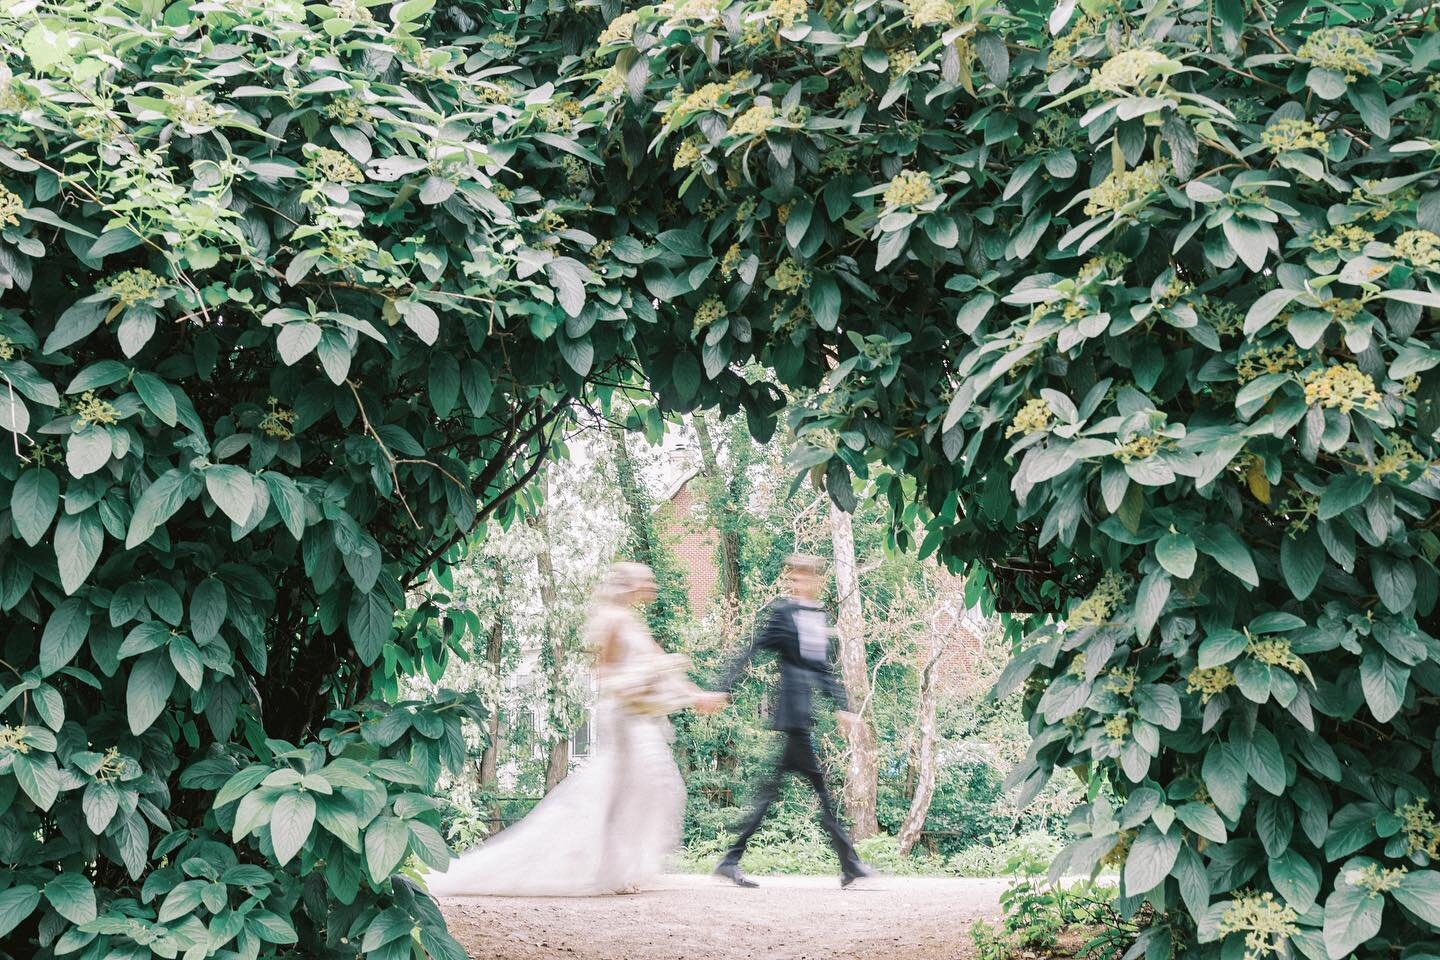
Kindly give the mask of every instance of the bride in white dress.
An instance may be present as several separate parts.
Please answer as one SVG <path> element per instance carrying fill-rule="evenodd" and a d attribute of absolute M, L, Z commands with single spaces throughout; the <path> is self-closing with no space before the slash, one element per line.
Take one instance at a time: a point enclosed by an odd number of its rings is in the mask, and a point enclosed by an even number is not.
<path fill-rule="evenodd" d="M 662 870 L 664 858 L 678 846 L 685 801 L 685 788 L 669 747 L 674 734 L 666 715 L 688 706 L 710 713 L 724 705 L 725 695 L 704 692 L 688 680 L 686 659 L 662 652 L 635 609 L 656 597 L 654 574 L 644 564 L 616 563 L 598 588 L 586 628 L 586 640 L 596 657 L 599 696 L 596 709 L 597 755 L 554 788 L 523 820 L 451 862 L 447 872 L 425 875 L 426 886 L 433 896 L 581 896 L 635 892 Z"/>

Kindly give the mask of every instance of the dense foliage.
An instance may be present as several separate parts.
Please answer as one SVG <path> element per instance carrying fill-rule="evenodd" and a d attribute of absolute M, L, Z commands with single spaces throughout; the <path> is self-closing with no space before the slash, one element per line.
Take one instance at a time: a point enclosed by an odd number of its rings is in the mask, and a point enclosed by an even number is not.
<path fill-rule="evenodd" d="M 617 17 L 607 34 L 614 67 L 599 80 L 615 143 L 643 140 L 669 164 L 676 209 L 643 276 L 657 298 L 688 304 L 706 372 L 757 355 L 787 378 L 826 375 L 825 390 L 794 419 L 838 502 L 850 499 L 850 474 L 880 463 L 899 474 L 883 481 L 902 517 L 927 516 L 930 547 L 977 563 L 1002 601 L 1053 620 L 1026 641 L 1005 686 L 1029 683 L 1034 746 L 1018 782 L 1028 797 L 1059 767 L 1075 768 L 1091 786 L 1085 838 L 1056 865 L 1069 872 L 1122 863 L 1123 905 L 1153 902 L 1162 918 L 1145 936 L 1152 956 L 1199 939 L 1207 956 L 1297 950 L 1317 960 L 1402 948 L 1423 953 L 1440 927 L 1437 714 L 1435 421 L 1440 204 L 1435 172 L 1438 35 L 1429 7 L 1391 3 L 1010 3 L 717 4 L 695 0 Z M 682 395 L 692 367 L 677 357 L 672 378 Z"/>
<path fill-rule="evenodd" d="M 851 475 L 878 467 L 904 544 L 917 518 L 931 524 L 925 547 L 976 563 L 1001 601 L 1057 618 L 1024 648 L 1010 679 L 1031 684 L 1035 741 L 1026 794 L 1063 766 L 1090 781 L 1089 836 L 1060 866 L 1123 860 L 1124 905 L 1148 897 L 1164 914 L 1147 943 L 1203 941 L 1224 957 L 1293 946 L 1316 960 L 1403 946 L 1418 956 L 1440 926 L 1437 817 L 1434 477 L 1440 248 L 1433 71 L 1440 43 L 1429 7 L 1396 3 L 839 0 L 689 1 L 631 11 L 537 1 L 520 6 L 266 2 L 95 5 L 17 0 L 0 12 L 0 132 L 3 424 L 18 435 L 0 455 L 0 607 L 4 612 L 0 925 L 14 954 L 268 956 L 456 954 L 433 908 L 390 879 L 407 852 L 442 861 L 424 788 L 460 752 L 459 701 L 390 705 L 402 672 L 439 669 L 467 618 L 443 622 L 427 602 L 391 629 L 404 592 L 486 517 L 501 520 L 571 409 L 646 378 L 661 400 L 639 418 L 654 433 L 663 410 L 715 403 L 766 433 L 779 394 L 742 374 L 752 358 L 817 396 L 794 416 L 811 466 L 840 504 L 853 501 Z"/>

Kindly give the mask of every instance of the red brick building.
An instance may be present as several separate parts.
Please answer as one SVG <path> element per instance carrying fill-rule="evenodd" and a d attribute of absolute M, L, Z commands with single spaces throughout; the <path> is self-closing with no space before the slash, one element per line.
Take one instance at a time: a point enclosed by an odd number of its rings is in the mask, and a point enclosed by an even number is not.
<path fill-rule="evenodd" d="M 691 612 L 700 614 L 719 591 L 720 572 L 717 559 L 718 535 L 707 515 L 704 493 L 698 481 L 700 471 L 692 469 L 682 474 L 658 502 L 656 512 L 660 533 L 672 550 L 685 577 Z"/>

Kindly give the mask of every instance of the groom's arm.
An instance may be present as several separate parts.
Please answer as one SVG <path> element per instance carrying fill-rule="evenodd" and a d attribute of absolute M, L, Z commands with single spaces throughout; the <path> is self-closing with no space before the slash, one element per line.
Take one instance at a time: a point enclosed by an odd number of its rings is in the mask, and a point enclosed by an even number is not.
<path fill-rule="evenodd" d="M 778 605 L 772 604 L 763 612 L 763 618 L 759 627 L 752 636 L 744 651 L 730 663 L 717 690 L 730 694 L 754 658 L 761 652 L 778 648 L 783 627 L 782 619 L 783 615 Z"/>
<path fill-rule="evenodd" d="M 836 710 L 842 713 L 850 713 L 850 707 L 845 687 L 836 673 L 833 659 L 827 658 L 825 667 L 821 674 L 824 692 L 831 700 Z"/>

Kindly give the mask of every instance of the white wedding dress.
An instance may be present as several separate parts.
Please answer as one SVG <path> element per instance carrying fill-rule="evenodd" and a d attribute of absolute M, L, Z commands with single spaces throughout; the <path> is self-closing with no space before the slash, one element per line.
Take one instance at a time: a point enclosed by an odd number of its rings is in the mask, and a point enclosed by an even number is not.
<path fill-rule="evenodd" d="M 596 612 L 590 630 L 613 630 L 618 645 L 612 664 L 599 675 L 599 696 L 596 708 L 596 756 L 562 781 L 521 821 L 452 861 L 446 872 L 428 874 L 424 881 L 433 896 L 583 896 L 634 892 L 661 872 L 666 856 L 678 847 L 685 802 L 684 785 L 669 748 L 674 734 L 666 715 L 693 702 L 696 689 L 684 675 L 684 659 L 662 654 L 643 623 L 631 609 L 608 604 Z"/>

